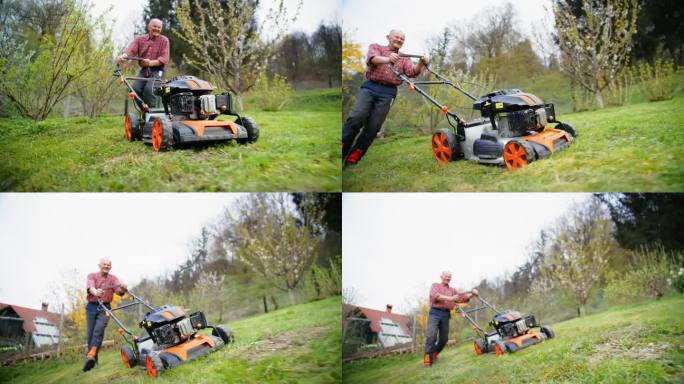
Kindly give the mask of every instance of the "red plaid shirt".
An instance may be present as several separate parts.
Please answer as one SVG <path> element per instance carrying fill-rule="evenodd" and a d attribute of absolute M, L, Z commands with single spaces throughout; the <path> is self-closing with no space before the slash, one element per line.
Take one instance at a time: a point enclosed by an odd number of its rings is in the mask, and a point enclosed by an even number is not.
<path fill-rule="evenodd" d="M 121 284 L 120 283 L 117 277 L 111 274 L 103 275 L 100 271 L 95 273 L 92 273 L 87 276 L 87 293 L 88 291 L 87 300 L 90 302 L 97 303 L 97 297 L 89 293 L 90 288 L 103 289 L 104 293 L 102 294 L 101 299 L 104 303 L 110 303 L 116 290 L 117 295 L 123 296 L 126 291 L 121 287 L 114 289 L 104 289 L 104 287 L 109 287 Z"/>
<path fill-rule="evenodd" d="M 128 56 L 136 56 L 151 60 L 159 60 L 163 66 L 169 63 L 169 52 L 170 46 L 168 38 L 166 36 L 160 35 L 153 39 L 148 35 L 143 35 L 135 38 L 128 46 L 125 51 Z"/>
<path fill-rule="evenodd" d="M 429 299 L 431 307 L 442 309 L 452 309 L 456 307 L 456 303 L 461 303 L 468 302 L 469 298 L 467 294 L 459 294 L 457 290 L 448 286 L 446 286 L 441 283 L 434 283 L 431 287 L 430 292 Z M 458 295 L 456 302 L 452 301 L 445 301 L 437 300 L 437 295 L 442 295 L 449 296 Z"/>
<path fill-rule="evenodd" d="M 376 65 L 371 63 L 371 59 L 376 56 L 388 57 L 392 53 L 398 53 L 398 51 L 393 50 L 388 46 L 384 46 L 377 44 L 373 44 L 369 46 L 366 63 L 367 64 L 366 77 L 369 80 L 375 81 L 384 84 L 398 86 L 403 82 L 390 70 L 390 64 L 382 64 Z M 394 64 L 397 70 L 409 77 L 417 77 L 420 73 L 415 71 L 415 66 L 408 57 L 402 57 Z"/>

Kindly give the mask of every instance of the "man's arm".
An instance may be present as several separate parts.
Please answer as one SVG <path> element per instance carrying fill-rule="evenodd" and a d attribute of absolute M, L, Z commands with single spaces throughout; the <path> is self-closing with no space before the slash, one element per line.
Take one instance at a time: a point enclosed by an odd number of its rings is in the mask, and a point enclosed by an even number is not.
<path fill-rule="evenodd" d="M 90 273 L 87 278 L 87 292 L 97 297 L 101 296 L 103 292 L 101 289 L 97 289 L 96 286 L 94 276 Z"/>

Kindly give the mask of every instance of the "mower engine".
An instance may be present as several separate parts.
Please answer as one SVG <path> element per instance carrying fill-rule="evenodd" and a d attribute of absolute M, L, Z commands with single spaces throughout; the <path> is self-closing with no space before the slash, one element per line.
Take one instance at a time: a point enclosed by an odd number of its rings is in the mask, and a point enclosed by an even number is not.
<path fill-rule="evenodd" d="M 513 338 L 527 334 L 531 328 L 539 326 L 534 316 L 530 315 L 523 317 L 518 311 L 508 311 L 497 315 L 493 318 L 490 324 L 503 339 Z"/>
<path fill-rule="evenodd" d="M 503 138 L 510 138 L 522 136 L 532 131 L 542 131 L 547 124 L 555 121 L 555 112 L 553 104 L 545 104 L 535 95 L 524 93 L 517 89 L 511 89 L 509 90 L 501 90 L 490 93 L 480 98 L 473 105 L 473 109 L 481 111 L 482 117 L 490 119 L 493 128 L 499 131 L 499 136 Z"/>
<path fill-rule="evenodd" d="M 139 326 L 144 327 L 154 342 L 161 348 L 171 347 L 189 339 L 199 330 L 205 328 L 207 324 L 203 312 L 196 312 L 187 316 L 182 308 L 173 306 L 167 304 L 159 308 L 155 311 L 148 313 L 141 322 Z"/>
<path fill-rule="evenodd" d="M 193 76 L 178 76 L 173 78 L 156 91 L 161 96 L 166 110 L 175 116 L 175 119 L 186 119 L 195 120 L 215 117 L 220 113 L 232 113 L 231 99 L 230 94 L 226 93 L 218 95 L 213 94 L 213 87 L 206 81 L 197 78 Z"/>

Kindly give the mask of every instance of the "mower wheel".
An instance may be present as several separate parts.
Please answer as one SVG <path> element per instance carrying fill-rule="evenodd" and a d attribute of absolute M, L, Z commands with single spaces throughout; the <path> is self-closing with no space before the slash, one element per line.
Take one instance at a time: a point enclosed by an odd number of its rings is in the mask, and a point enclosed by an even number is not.
<path fill-rule="evenodd" d="M 494 346 L 494 351 L 497 356 L 499 356 L 504 354 L 507 352 L 507 348 L 504 342 L 500 340 L 496 340 Z"/>
<path fill-rule="evenodd" d="M 577 133 L 574 127 L 567 123 L 565 123 L 559 122 L 556 126 L 555 128 L 561 130 L 562 130 L 570 134 L 573 138 L 577 137 Z"/>
<path fill-rule="evenodd" d="M 147 373 L 154 378 L 158 377 L 159 373 L 163 371 L 164 367 L 162 361 L 159 356 L 159 351 L 150 351 L 146 356 L 145 361 Z"/>
<path fill-rule="evenodd" d="M 534 150 L 530 144 L 522 140 L 516 139 L 512 139 L 504 145 L 503 156 L 505 165 L 510 170 L 515 170 L 523 167 L 535 160 L 535 154 Z"/>
<path fill-rule="evenodd" d="M 235 123 L 236 123 L 242 126 L 246 129 L 248 136 L 246 139 L 238 139 L 237 141 L 239 144 L 254 143 L 258 140 L 259 136 L 259 129 L 253 119 L 243 116 L 236 119 Z"/>
<path fill-rule="evenodd" d="M 129 368 L 132 368 L 134 367 L 139 363 L 130 347 L 128 345 L 124 345 L 121 349 L 121 354 L 122 360 L 125 366 Z"/>
<path fill-rule="evenodd" d="M 125 136 L 126 140 L 130 142 L 142 139 L 142 132 L 140 128 L 139 120 L 137 114 L 129 112 L 125 117 Z"/>
<path fill-rule="evenodd" d="M 213 336 L 210 336 L 215 343 L 215 345 L 214 349 L 217 350 L 222 348 L 225 344 L 221 337 L 216 336 L 212 335 Z"/>
<path fill-rule="evenodd" d="M 232 332 L 227 328 L 223 326 L 219 325 L 214 327 L 212 331 L 212 335 L 216 336 L 222 339 L 222 341 L 226 344 L 232 343 L 234 340 L 234 336 Z"/>
<path fill-rule="evenodd" d="M 453 132 L 446 128 L 441 128 L 434 133 L 432 137 L 432 149 L 435 157 L 438 162 L 447 163 L 450 161 L 457 159 L 458 149 L 458 144 L 457 139 Z"/>
<path fill-rule="evenodd" d="M 555 337 L 555 335 L 551 327 L 549 326 L 541 326 L 540 329 L 543 334 L 547 336 L 546 337 L 550 339 Z"/>
<path fill-rule="evenodd" d="M 154 150 L 158 152 L 171 148 L 172 144 L 173 136 L 172 122 L 165 116 L 157 117 L 152 121 L 152 145 Z"/>
<path fill-rule="evenodd" d="M 474 346 L 476 355 L 480 355 L 488 352 L 487 347 L 487 346 L 484 340 L 477 338 L 479 339 L 475 339 Z"/>

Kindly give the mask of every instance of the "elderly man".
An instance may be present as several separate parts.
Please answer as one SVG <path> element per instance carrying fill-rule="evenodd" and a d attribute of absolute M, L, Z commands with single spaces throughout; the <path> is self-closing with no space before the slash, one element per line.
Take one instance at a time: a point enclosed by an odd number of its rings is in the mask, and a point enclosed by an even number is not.
<path fill-rule="evenodd" d="M 437 359 L 438 355 L 446 345 L 448 339 L 450 312 L 457 304 L 467 302 L 474 296 L 478 295 L 477 289 L 473 289 L 471 293 L 465 294 L 460 294 L 456 289 L 449 286 L 451 278 L 451 272 L 445 270 L 441 275 L 441 283 L 436 283 L 432 284 L 429 295 L 430 305 L 429 317 L 424 359 L 424 367 L 430 367 Z"/>
<path fill-rule="evenodd" d="M 83 368 L 84 372 L 88 371 L 94 367 L 98 358 L 98 353 L 102 343 L 108 319 L 104 312 L 100 311 L 98 305 L 98 297 L 106 307 L 111 308 L 110 303 L 115 293 L 122 297 L 127 291 L 127 284 L 121 283 L 117 277 L 109 273 L 112 266 L 110 259 L 102 258 L 99 263 L 100 272 L 91 273 L 87 277 L 87 300 L 86 311 L 87 333 L 87 350 L 86 361 Z"/>
<path fill-rule="evenodd" d="M 138 77 L 151 80 L 136 80 L 133 85 L 133 88 L 138 95 L 142 95 L 141 97 L 148 106 L 154 106 L 156 101 L 153 91 L 153 87 L 154 79 L 163 79 L 164 67 L 169 61 L 170 43 L 166 36 L 161 35 L 163 24 L 160 19 L 154 18 L 148 22 L 148 34 L 136 37 L 128 46 L 125 50 L 124 54 L 117 58 L 117 63 L 121 64 L 127 57 L 140 57 L 144 60 L 139 61 L 140 71 Z M 136 100 L 141 108 L 143 106 Z"/>
<path fill-rule="evenodd" d="M 397 88 L 402 82 L 390 69 L 392 65 L 400 72 L 409 77 L 416 77 L 429 62 L 428 58 L 423 56 L 418 63 L 414 66 L 409 57 L 399 57 L 399 49 L 404 45 L 405 34 L 399 30 L 391 30 L 387 36 L 388 45 L 384 46 L 377 44 L 370 44 L 366 60 L 367 68 L 365 74 L 366 78 L 357 95 L 355 105 L 343 126 L 342 141 L 342 155 L 345 166 L 357 164 L 367 151 L 381 127 L 396 96 Z"/>

